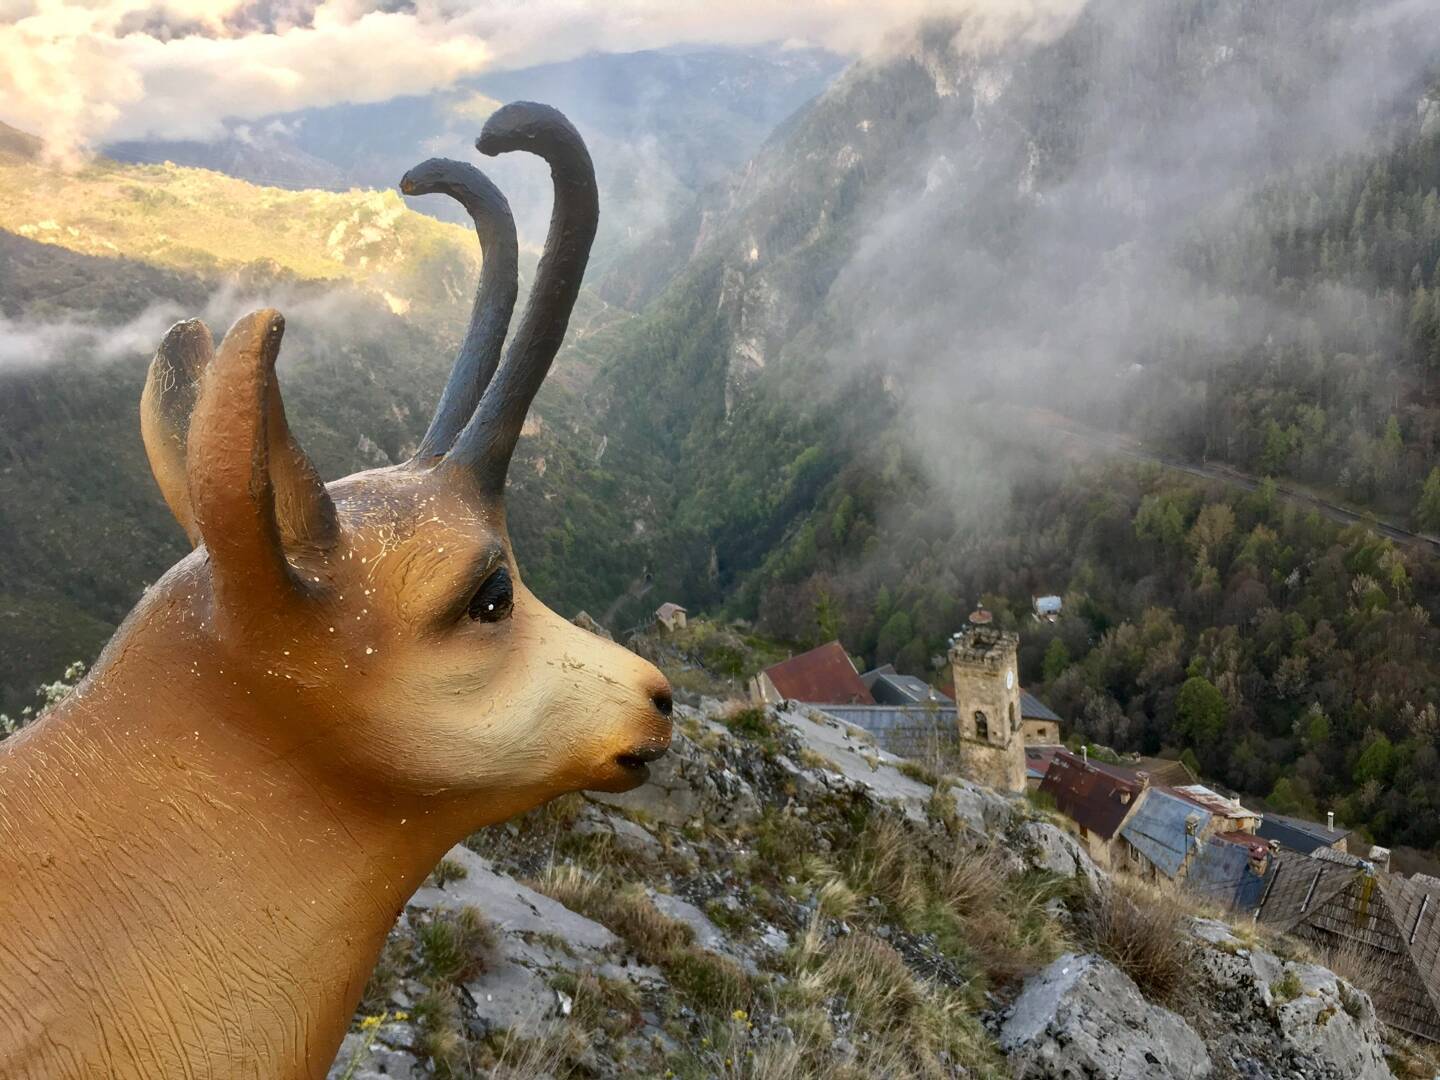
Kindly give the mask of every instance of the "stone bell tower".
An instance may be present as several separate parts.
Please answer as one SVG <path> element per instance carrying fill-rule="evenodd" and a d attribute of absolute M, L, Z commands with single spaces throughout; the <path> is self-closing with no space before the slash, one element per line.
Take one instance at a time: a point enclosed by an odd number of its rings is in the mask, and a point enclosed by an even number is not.
<path fill-rule="evenodd" d="M 971 779 L 1002 792 L 1023 793 L 1026 788 L 1026 771 L 1021 719 L 1017 661 L 1018 635 L 993 626 L 991 614 L 982 608 L 972 613 L 966 628 L 953 637 L 950 652 L 962 756 Z"/>

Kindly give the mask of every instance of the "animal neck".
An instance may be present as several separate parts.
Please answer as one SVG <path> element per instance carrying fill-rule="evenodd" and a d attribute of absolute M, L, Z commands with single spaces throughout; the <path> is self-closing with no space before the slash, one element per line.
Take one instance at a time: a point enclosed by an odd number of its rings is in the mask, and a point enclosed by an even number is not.
<path fill-rule="evenodd" d="M 0 950 L 0 968 L 32 976 L 0 985 L 0 1074 L 6 1077 L 143 1076 L 307 1078 L 325 1075 L 396 915 L 457 832 L 418 804 L 359 797 L 305 766 L 304 755 L 258 743 L 239 722 L 250 694 L 184 643 L 155 648 L 116 640 L 126 663 L 106 666 L 38 723 L 0 746 Z"/>

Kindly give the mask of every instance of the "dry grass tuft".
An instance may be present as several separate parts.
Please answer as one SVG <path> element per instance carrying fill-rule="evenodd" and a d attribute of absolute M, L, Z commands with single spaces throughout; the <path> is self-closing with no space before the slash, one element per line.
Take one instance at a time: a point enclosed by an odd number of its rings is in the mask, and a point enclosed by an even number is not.
<path fill-rule="evenodd" d="M 1435 1077 L 1440 1077 L 1440 1045 L 1401 1035 L 1391 1030 L 1387 1062 L 1395 1076 L 1404 1080 L 1431 1080 Z"/>
<path fill-rule="evenodd" d="M 1188 991 L 1196 946 L 1189 929 L 1190 909 L 1172 890 L 1157 888 L 1127 877 L 1114 878 L 1109 889 L 1093 897 L 1081 921 L 1081 932 L 1087 946 L 1107 958 L 1133 979 L 1148 998 L 1175 1003 Z"/>
<path fill-rule="evenodd" d="M 870 819 L 860 836 L 850 872 L 851 879 L 858 892 L 878 896 L 901 910 L 911 910 L 924 905 L 927 890 L 923 875 L 924 869 L 915 858 L 913 840 L 905 826 L 897 817 L 886 815 Z"/>
<path fill-rule="evenodd" d="M 417 1030 L 416 1051 L 429 1060 L 436 1076 L 446 1080 L 467 1075 L 469 1063 L 469 1047 L 463 1035 L 458 994 L 453 985 L 436 983 L 429 986 L 426 993 L 413 1007 L 412 1016 Z"/>
<path fill-rule="evenodd" d="M 924 996 L 904 960 L 888 943 L 867 933 L 854 933 L 837 941 L 814 974 L 816 983 L 842 995 L 861 1023 L 872 1029 L 885 1029 L 904 1025 L 919 1009 Z"/>
<path fill-rule="evenodd" d="M 485 970 L 496 944 L 496 936 L 493 926 L 475 907 L 467 906 L 457 912 L 439 911 L 416 928 L 416 936 L 425 972 L 430 978 L 450 983 L 461 984 L 471 981 Z"/>
<path fill-rule="evenodd" d="M 593 903 L 596 897 L 607 888 L 600 875 L 589 872 L 576 863 L 548 863 L 538 878 L 528 883 L 535 889 L 573 911 L 584 913 Z"/>
<path fill-rule="evenodd" d="M 983 847 L 970 850 L 958 849 L 951 856 L 943 872 L 940 888 L 945 901 L 961 916 L 974 916 L 984 912 L 996 910 L 1005 906 L 1007 890 L 1004 870 L 997 852 L 993 847 Z"/>
<path fill-rule="evenodd" d="M 450 882 L 465 879 L 468 875 L 468 871 L 465 865 L 448 857 L 444 857 L 437 864 L 430 876 L 429 883 L 438 888 L 444 889 Z"/>
<path fill-rule="evenodd" d="M 616 886 L 610 878 L 567 865 L 550 865 L 532 886 L 575 911 L 604 925 L 622 938 L 641 961 L 661 968 L 673 987 L 698 1010 L 726 1013 L 748 1004 L 753 991 L 749 977 L 736 962 L 696 947 L 691 927 L 660 912 L 639 883 Z"/>

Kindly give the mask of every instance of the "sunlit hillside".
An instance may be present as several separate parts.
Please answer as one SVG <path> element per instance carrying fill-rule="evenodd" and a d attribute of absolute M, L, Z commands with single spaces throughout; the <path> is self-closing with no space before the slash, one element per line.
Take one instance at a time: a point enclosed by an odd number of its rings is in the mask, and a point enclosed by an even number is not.
<path fill-rule="evenodd" d="M 242 311 L 272 304 L 288 316 L 279 372 L 292 421 L 326 479 L 405 459 L 423 434 L 466 322 L 481 263 L 474 232 L 409 210 L 396 192 L 291 191 L 257 186 L 215 172 L 167 165 L 123 165 L 101 158 L 77 173 L 61 173 L 40 159 L 35 141 L 13 129 L 0 129 L 0 473 L 0 606 L 10 617 L 0 620 L 0 712 L 24 707 L 37 684 L 76 658 L 92 658 L 142 590 L 182 554 L 185 546 L 149 475 L 139 437 L 137 406 L 149 356 L 171 321 L 202 316 L 219 335 Z M 542 555 L 565 551 L 575 532 L 621 510 L 592 467 L 599 444 L 586 399 L 595 368 L 592 332 L 626 317 L 586 290 L 577 305 L 568 347 L 541 396 L 513 471 L 512 532 L 531 553 L 532 586 L 553 584 Z M 597 596 L 612 596 L 642 569 L 617 543 L 615 566 L 584 571 Z M 521 303 L 533 272 L 535 254 L 521 256 Z M 607 522 L 606 535 L 626 536 L 623 522 Z"/>
<path fill-rule="evenodd" d="M 25 150 L 25 142 L 0 140 L 0 228 L 22 237 L 86 255 L 138 259 L 159 267 L 201 274 L 220 273 L 257 262 L 271 263 L 280 273 L 313 280 L 355 283 L 383 293 L 397 314 L 427 296 L 421 286 L 430 281 L 435 264 L 456 264 L 473 273 L 480 261 L 472 233 L 409 210 L 397 191 L 296 191 L 256 186 L 218 173 L 172 165 L 124 165 L 99 157 L 77 172 L 63 176 Z"/>

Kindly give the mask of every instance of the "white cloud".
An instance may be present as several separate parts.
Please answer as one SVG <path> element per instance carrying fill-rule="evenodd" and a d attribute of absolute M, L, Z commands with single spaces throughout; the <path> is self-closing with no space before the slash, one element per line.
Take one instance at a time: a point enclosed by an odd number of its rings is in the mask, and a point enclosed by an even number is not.
<path fill-rule="evenodd" d="M 975 44 L 1060 31 L 1085 0 L 797 0 L 785 4 L 766 0 L 417 0 L 406 3 L 352 0 L 0 0 L 0 120 L 43 136 L 53 156 L 70 157 L 95 141 L 145 137 L 204 138 L 220 134 L 220 122 L 340 102 L 370 102 L 437 89 L 476 72 L 566 59 L 591 51 L 625 51 L 687 43 L 746 44 L 781 40 L 819 44 L 849 55 L 867 52 L 926 16 L 968 14 Z"/>
<path fill-rule="evenodd" d="M 0 374 L 46 365 L 60 360 L 90 357 L 102 360 L 113 360 L 125 356 L 152 352 L 168 327 L 184 315 L 178 305 L 167 302 L 151 306 L 129 322 L 119 326 L 106 326 L 97 321 L 79 319 L 57 322 L 42 322 L 27 320 L 10 320 L 0 313 Z"/>

